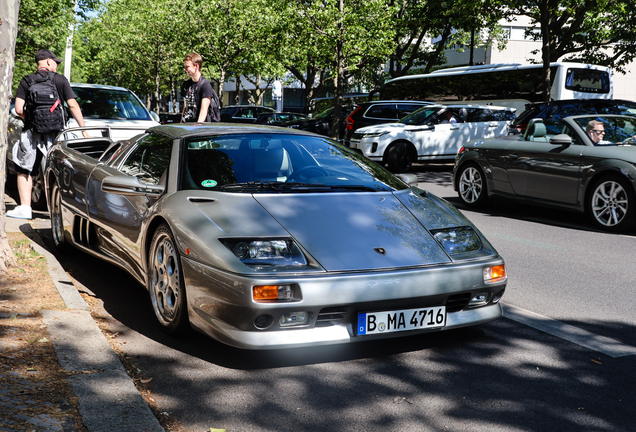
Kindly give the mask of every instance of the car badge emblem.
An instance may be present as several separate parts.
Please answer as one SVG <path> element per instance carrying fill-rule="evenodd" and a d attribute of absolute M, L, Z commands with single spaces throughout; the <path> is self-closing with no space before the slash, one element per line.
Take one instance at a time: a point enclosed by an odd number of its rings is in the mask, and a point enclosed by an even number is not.
<path fill-rule="evenodd" d="M 377 247 L 373 249 L 375 250 L 374 251 L 381 255 L 386 255 L 386 250 L 383 248 Z"/>

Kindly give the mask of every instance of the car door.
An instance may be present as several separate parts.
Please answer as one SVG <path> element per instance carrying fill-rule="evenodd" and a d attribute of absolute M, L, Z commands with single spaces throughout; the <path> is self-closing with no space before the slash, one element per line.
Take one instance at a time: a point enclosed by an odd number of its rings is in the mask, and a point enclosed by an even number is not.
<path fill-rule="evenodd" d="M 512 189 L 516 195 L 547 201 L 569 204 L 577 204 L 579 181 L 582 165 L 581 153 L 585 147 L 576 135 L 559 122 L 561 127 L 550 125 L 546 128 L 547 134 L 531 134 L 532 130 L 528 129 L 527 138 L 516 141 L 512 141 L 506 152 L 506 163 L 508 176 Z M 574 138 L 571 145 L 561 145 L 549 143 L 556 130 L 564 132 Z"/>
<path fill-rule="evenodd" d="M 452 110 L 456 122 L 449 122 L 445 120 L 443 115 L 446 109 L 441 109 L 437 114 L 435 118 L 430 119 L 428 124 L 418 128 L 410 127 L 409 132 L 412 137 L 412 141 L 418 151 L 418 155 L 424 159 L 449 159 L 454 158 L 461 147 L 464 143 L 470 140 L 468 124 L 460 114 L 462 114 L 460 109 L 448 107 Z"/>
<path fill-rule="evenodd" d="M 141 256 L 142 227 L 149 214 L 150 207 L 156 202 L 156 198 L 115 194 L 102 191 L 101 185 L 104 178 L 114 175 L 124 175 L 136 177 L 141 182 L 155 185 L 166 181 L 172 152 L 173 142 L 171 138 L 158 134 L 149 134 L 140 138 L 136 146 L 117 167 L 101 164 L 93 170 L 87 184 L 87 202 L 89 221 L 97 227 L 94 232 L 98 233 L 100 252 L 122 264 L 138 275 L 142 275 Z"/>

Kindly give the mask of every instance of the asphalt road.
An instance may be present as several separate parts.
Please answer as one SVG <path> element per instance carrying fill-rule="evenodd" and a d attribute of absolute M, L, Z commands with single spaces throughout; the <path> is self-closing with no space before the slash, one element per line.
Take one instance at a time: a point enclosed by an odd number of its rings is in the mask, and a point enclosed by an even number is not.
<path fill-rule="evenodd" d="M 229 432 L 304 431 L 636 431 L 633 402 L 636 398 L 636 298 L 634 291 L 636 276 L 632 255 L 636 245 L 636 235 L 616 235 L 593 231 L 585 216 L 496 202 L 481 212 L 462 208 L 451 185 L 450 166 L 416 166 L 420 186 L 457 205 L 489 239 L 506 260 L 509 282 L 503 301 L 507 317 L 482 327 L 370 343 L 280 351 L 250 352 L 233 349 L 196 333 L 180 340 L 167 337 L 155 327 L 147 292 L 121 270 L 79 253 L 59 260 L 75 278 L 102 300 L 124 349 L 144 375 L 152 378 L 151 387 L 157 404 L 167 415 L 175 417 L 187 431 L 207 431 L 215 427 Z"/>

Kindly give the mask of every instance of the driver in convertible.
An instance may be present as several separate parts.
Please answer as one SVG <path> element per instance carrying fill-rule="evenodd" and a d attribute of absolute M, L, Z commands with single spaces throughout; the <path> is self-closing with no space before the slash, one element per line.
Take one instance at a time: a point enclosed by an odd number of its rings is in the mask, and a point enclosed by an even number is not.
<path fill-rule="evenodd" d="M 603 139 L 605 135 L 604 123 L 596 120 L 591 120 L 588 124 L 586 128 L 586 132 L 588 136 L 591 140 L 594 145 L 596 146 L 612 144 L 612 143 Z"/>

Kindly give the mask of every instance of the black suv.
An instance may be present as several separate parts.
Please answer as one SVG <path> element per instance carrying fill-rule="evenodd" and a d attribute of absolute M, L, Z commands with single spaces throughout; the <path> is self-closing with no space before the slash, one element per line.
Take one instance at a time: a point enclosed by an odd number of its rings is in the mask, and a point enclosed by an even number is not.
<path fill-rule="evenodd" d="M 573 99 L 569 100 L 564 100 L 526 104 L 526 109 L 509 125 L 509 134 L 520 134 L 525 131 L 530 121 L 535 118 L 551 119 L 558 120 L 569 116 L 593 114 L 618 114 L 623 115 L 636 116 L 636 102 L 623 100 L 605 99 Z"/>
<path fill-rule="evenodd" d="M 314 117 L 286 122 L 283 126 L 290 128 L 303 130 L 312 132 L 326 136 L 330 136 L 330 130 L 333 117 L 334 107 L 331 107 L 318 114 Z M 343 105 L 341 108 L 341 118 L 346 118 L 358 105 Z M 344 122 L 341 122 L 339 129 L 339 136 L 342 137 L 344 133 Z"/>
<path fill-rule="evenodd" d="M 431 102 L 419 101 L 389 100 L 384 101 L 375 101 L 363 103 L 346 118 L 346 122 L 344 144 L 348 147 L 352 135 L 355 130 L 364 127 L 384 123 L 392 123 L 397 121 L 416 110 L 426 105 L 431 105 Z"/>
<path fill-rule="evenodd" d="M 223 107 L 220 111 L 220 121 L 223 122 L 246 123 L 255 123 L 259 116 L 264 113 L 275 112 L 274 109 L 262 106 L 250 105 L 235 105 Z"/>

